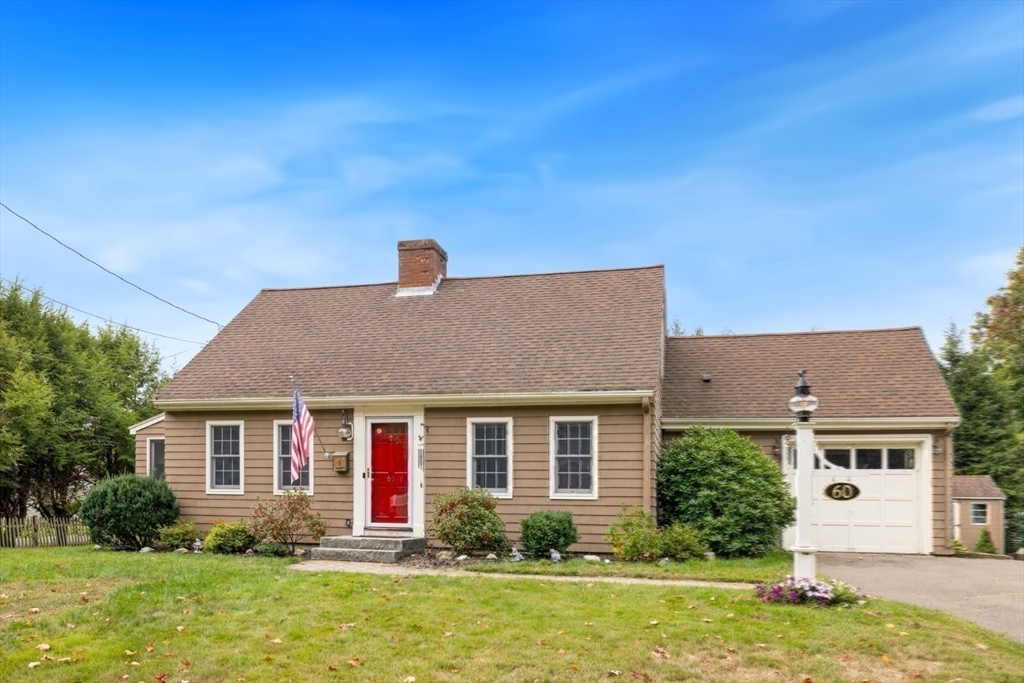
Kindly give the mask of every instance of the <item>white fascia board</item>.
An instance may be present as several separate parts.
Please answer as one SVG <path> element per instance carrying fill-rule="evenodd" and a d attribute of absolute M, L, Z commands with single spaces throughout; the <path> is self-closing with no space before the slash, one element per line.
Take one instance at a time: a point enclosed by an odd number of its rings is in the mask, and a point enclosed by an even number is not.
<path fill-rule="evenodd" d="M 144 429 L 163 421 L 166 413 L 162 412 L 158 414 L 135 424 L 129 427 L 129 435 L 136 435 L 140 430 Z"/>
<path fill-rule="evenodd" d="M 432 394 L 409 395 L 312 397 L 303 400 L 310 409 L 350 408 L 354 405 L 415 404 L 430 407 L 462 407 L 478 405 L 495 406 L 503 405 L 594 404 L 639 403 L 644 398 L 653 398 L 654 390 L 616 390 L 612 391 L 564 391 L 520 393 Z M 262 398 L 216 399 L 177 399 L 153 402 L 158 407 L 165 410 L 257 410 L 290 409 L 292 405 L 292 398 Z"/>
<path fill-rule="evenodd" d="M 959 417 L 894 417 L 890 418 L 813 418 L 816 429 L 842 429 L 875 430 L 908 429 L 942 429 L 951 428 L 959 423 Z M 662 430 L 680 430 L 695 426 L 715 427 L 742 430 L 790 430 L 795 418 L 730 418 L 698 419 L 662 418 Z"/>

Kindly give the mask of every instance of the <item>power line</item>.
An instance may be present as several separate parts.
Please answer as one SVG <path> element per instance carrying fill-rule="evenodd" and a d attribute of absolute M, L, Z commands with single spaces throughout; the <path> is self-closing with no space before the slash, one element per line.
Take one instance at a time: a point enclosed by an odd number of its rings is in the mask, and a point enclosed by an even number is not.
<path fill-rule="evenodd" d="M 224 326 L 215 321 L 195 313 L 173 303 L 134 283 L 114 272 L 65 243 L 53 235 L 41 228 L 25 217 L 16 212 L 4 203 L 0 202 L 2 207 L 38 231 L 90 263 L 125 283 L 150 296 L 170 306 L 201 320 L 208 322 L 221 328 Z"/>
<path fill-rule="evenodd" d="M 77 365 L 81 366 L 83 364 L 74 360 L 59 358 L 27 351 L 4 345 L 0 345 L 0 349 L 4 349 L 25 355 L 67 364 Z M 196 348 L 191 346 L 191 348 L 156 359 L 158 363 L 170 358 L 180 355 Z M 123 364 L 115 363 L 108 363 L 115 367 L 125 367 Z"/>
<path fill-rule="evenodd" d="M 165 338 L 171 340 L 194 344 L 205 344 L 205 342 L 201 342 L 179 338 L 159 333 L 149 331 L 139 328 L 91 313 L 37 292 L 40 297 L 54 303 L 83 314 L 118 326 L 130 329 L 150 335 Z M 19 286 L 20 283 L 0 277 L 0 281 L 5 282 L 13 286 Z"/>

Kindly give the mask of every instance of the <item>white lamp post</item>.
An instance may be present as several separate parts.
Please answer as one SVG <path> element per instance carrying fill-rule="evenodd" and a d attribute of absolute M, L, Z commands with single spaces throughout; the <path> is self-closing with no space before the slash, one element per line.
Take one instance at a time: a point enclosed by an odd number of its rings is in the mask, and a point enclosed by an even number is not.
<path fill-rule="evenodd" d="M 796 500 L 797 498 L 795 544 L 792 550 L 794 554 L 794 578 L 815 578 L 815 558 L 816 548 L 812 546 L 811 531 L 812 526 L 811 511 L 813 492 L 813 479 L 815 448 L 813 429 L 810 419 L 812 412 L 817 409 L 819 403 L 817 398 L 810 394 L 810 388 L 801 369 L 798 373 L 798 380 L 795 386 L 795 395 L 787 402 L 787 408 L 797 416 L 797 420 L 793 425 L 796 435 L 796 450 L 794 457 Z"/>

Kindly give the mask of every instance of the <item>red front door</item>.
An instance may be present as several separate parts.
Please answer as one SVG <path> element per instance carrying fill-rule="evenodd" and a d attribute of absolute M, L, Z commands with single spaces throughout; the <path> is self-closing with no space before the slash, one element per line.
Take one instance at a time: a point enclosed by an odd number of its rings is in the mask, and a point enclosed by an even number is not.
<path fill-rule="evenodd" d="M 409 481 L 408 473 L 409 465 L 409 425 L 405 422 L 370 422 L 371 439 L 370 524 L 405 524 L 409 522 L 408 503 Z"/>

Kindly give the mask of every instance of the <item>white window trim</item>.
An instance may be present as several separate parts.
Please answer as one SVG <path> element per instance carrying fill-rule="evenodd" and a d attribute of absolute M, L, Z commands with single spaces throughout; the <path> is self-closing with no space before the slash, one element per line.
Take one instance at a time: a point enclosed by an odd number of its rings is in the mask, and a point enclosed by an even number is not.
<path fill-rule="evenodd" d="M 164 458 L 165 456 L 164 474 L 166 479 L 166 441 L 164 436 L 158 437 L 147 437 L 146 442 L 146 477 L 152 476 L 152 449 L 151 442 L 156 441 L 164 441 L 165 447 L 165 451 Z"/>
<path fill-rule="evenodd" d="M 207 421 L 205 437 L 206 443 L 206 458 L 205 462 L 206 478 L 206 494 L 211 495 L 244 495 L 245 459 L 244 421 Z M 239 426 L 239 485 L 238 489 L 212 488 L 212 443 L 211 434 L 213 426 Z"/>
<path fill-rule="evenodd" d="M 969 522 L 971 526 L 988 526 L 989 520 L 988 503 L 971 502 L 969 509 Z M 974 521 L 974 505 L 979 505 L 984 506 L 985 517 L 985 521 L 980 523 Z"/>
<path fill-rule="evenodd" d="M 293 420 L 275 420 L 273 423 L 273 449 L 274 457 L 273 461 L 274 483 L 274 495 L 282 495 L 289 491 L 297 490 L 313 496 L 314 488 L 315 452 L 310 454 L 309 461 L 309 488 L 294 488 L 282 489 L 280 479 L 280 471 L 278 465 L 279 458 L 282 457 L 280 450 L 279 428 L 284 425 L 293 426 Z"/>
<path fill-rule="evenodd" d="M 589 416 L 549 416 L 549 500 L 598 500 L 598 474 L 599 454 L 598 435 L 599 431 L 598 416 L 593 415 Z M 556 492 L 557 479 L 556 474 L 556 453 L 557 449 L 556 438 L 557 431 L 556 422 L 582 422 L 588 421 L 593 423 L 591 438 L 592 480 L 592 491 L 588 493 L 572 493 Z"/>
<path fill-rule="evenodd" d="M 474 450 L 474 424 L 489 424 L 502 423 L 506 425 L 506 447 L 507 469 L 507 480 L 508 484 L 506 492 L 500 492 L 490 491 L 495 498 L 502 499 L 513 499 L 513 417 L 472 417 L 467 419 L 467 488 L 474 488 L 473 466 Z"/>

